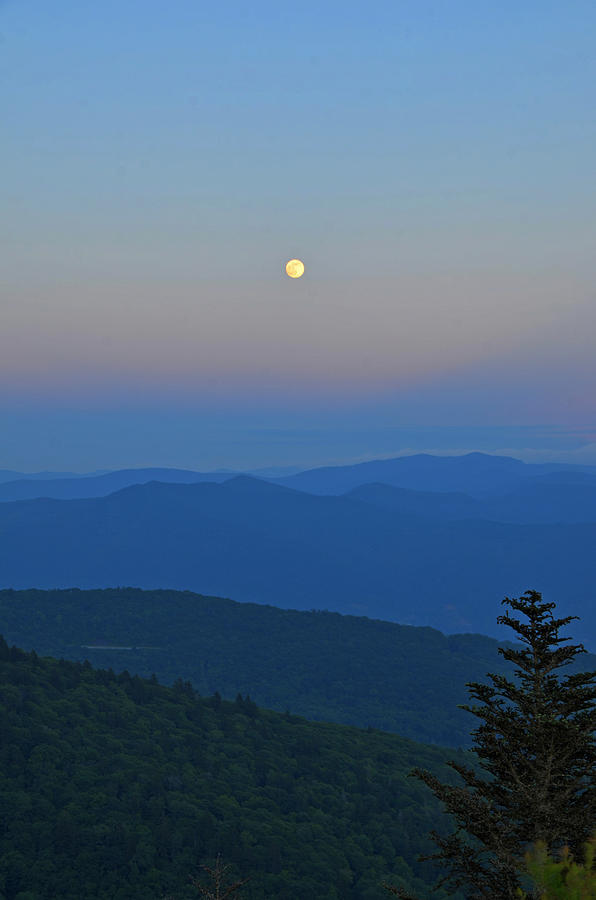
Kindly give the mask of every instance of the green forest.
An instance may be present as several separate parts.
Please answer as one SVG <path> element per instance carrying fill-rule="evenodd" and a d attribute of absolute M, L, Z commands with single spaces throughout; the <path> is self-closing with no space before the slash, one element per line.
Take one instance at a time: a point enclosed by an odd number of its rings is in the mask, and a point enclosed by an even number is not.
<path fill-rule="evenodd" d="M 479 634 L 444 635 L 435 629 L 409 626 L 328 612 L 300 612 L 177 591 L 143 591 L 131 588 L 101 590 L 0 591 L 0 621 L 7 641 L 45 655 L 90 662 L 98 668 L 126 669 L 148 679 L 154 672 L 162 684 L 172 684 L 180 677 L 205 696 L 218 691 L 224 698 L 234 699 L 238 693 L 248 694 L 262 707 L 302 715 L 312 720 L 336 722 L 390 731 L 421 742 L 456 747 L 470 746 L 471 717 L 456 706 L 467 701 L 466 681 L 484 679 L 487 671 L 509 672 L 511 667 L 497 652 L 498 642 Z M 596 669 L 596 657 L 586 653 L 578 662 L 585 670 Z"/>
<path fill-rule="evenodd" d="M 311 722 L 290 714 L 263 711 L 246 695 L 227 702 L 218 695 L 201 698 L 187 681 L 178 680 L 172 688 L 122 672 L 95 669 L 88 663 L 39 658 L 0 641 L 0 895 L 3 900 L 80 900 L 83 896 L 107 900 L 151 900 L 194 897 L 189 880 L 201 864 L 221 853 L 235 875 L 250 879 L 242 895 L 249 900 L 274 897 L 284 900 L 376 900 L 387 896 L 381 884 L 386 878 L 426 898 L 436 873 L 431 863 L 417 863 L 417 854 L 432 851 L 429 829 L 446 830 L 449 824 L 426 786 L 407 776 L 413 766 L 423 766 L 447 781 L 456 777 L 445 764 L 450 757 L 465 761 L 467 753 L 452 753 L 374 730 Z"/>

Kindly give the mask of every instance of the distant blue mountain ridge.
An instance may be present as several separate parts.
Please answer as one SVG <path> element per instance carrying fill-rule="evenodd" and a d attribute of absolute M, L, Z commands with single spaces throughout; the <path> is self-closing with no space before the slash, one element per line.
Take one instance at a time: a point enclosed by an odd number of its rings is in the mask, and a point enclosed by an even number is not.
<path fill-rule="evenodd" d="M 366 462 L 350 465 L 317 468 L 282 476 L 276 467 L 243 473 L 227 470 L 205 472 L 173 468 L 135 468 L 83 475 L 52 473 L 25 474 L 0 470 L 0 502 L 48 497 L 59 499 L 74 499 L 105 496 L 124 487 L 156 481 L 167 483 L 198 483 L 208 481 L 219 483 L 240 474 L 250 474 L 277 484 L 316 494 L 342 494 L 366 484 L 380 483 L 409 490 L 444 493 L 461 492 L 480 498 L 515 490 L 521 485 L 541 478 L 564 484 L 596 484 L 596 467 L 555 464 L 528 464 L 516 459 L 479 453 L 473 453 L 460 456 L 437 456 L 422 454 Z"/>
<path fill-rule="evenodd" d="M 217 482 L 228 480 L 237 473 L 228 471 L 203 473 L 173 468 L 140 468 L 118 470 L 97 475 L 58 477 L 37 477 L 29 475 L 0 483 L 0 501 L 7 501 L 31 499 L 46 497 L 57 499 L 78 499 L 104 496 L 128 486 L 156 481 L 167 483 L 194 483 L 206 481 Z"/>
<path fill-rule="evenodd" d="M 173 483 L 153 482 L 129 486 L 103 497 L 64 500 L 41 499 L 0 503 L 0 587 L 89 588 L 128 585 L 146 588 L 183 589 L 293 609 L 325 609 L 416 625 L 429 625 L 446 633 L 475 632 L 499 637 L 494 612 L 505 595 L 517 595 L 532 587 L 557 603 L 560 613 L 581 616 L 575 636 L 596 650 L 596 553 L 596 480 L 590 471 L 536 468 L 493 457 L 468 459 L 471 482 L 487 485 L 501 478 L 502 493 L 483 491 L 483 498 L 447 488 L 450 483 L 466 481 L 466 456 L 455 463 L 432 457 L 419 464 L 435 475 L 428 480 L 446 490 L 397 489 L 390 484 L 353 485 L 344 496 L 317 495 L 244 475 L 221 482 Z M 513 481 L 502 476 L 506 470 L 514 473 Z M 365 464 L 364 477 L 370 477 L 371 465 Z M 448 472 L 441 483 L 436 472 Z"/>
<path fill-rule="evenodd" d="M 565 483 L 592 480 L 596 486 L 596 467 L 555 464 L 528 464 L 514 458 L 477 453 L 455 456 L 437 456 L 422 454 L 359 463 L 355 465 L 317 468 L 279 479 L 278 483 L 311 493 L 322 494 L 342 494 L 364 484 L 379 483 L 414 490 L 432 492 L 462 492 L 481 498 L 514 490 L 522 484 L 546 476 Z"/>

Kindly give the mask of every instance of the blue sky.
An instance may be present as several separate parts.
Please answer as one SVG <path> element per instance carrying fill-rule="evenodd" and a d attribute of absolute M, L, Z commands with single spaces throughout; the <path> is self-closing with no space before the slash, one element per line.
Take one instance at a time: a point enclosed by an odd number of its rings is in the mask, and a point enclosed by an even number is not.
<path fill-rule="evenodd" d="M 221 465 L 261 464 L 315 462 L 412 449 L 513 449 L 521 452 L 577 453 L 590 462 L 596 422 L 594 335 L 596 331 L 594 258 L 596 58 L 593 52 L 596 10 L 592 2 L 228 3 L 48 3 L 0 2 L 0 110 L 3 122 L 0 236 L 0 417 L 11 437 L 0 457 L 0 468 L 100 468 L 138 464 Z M 293 283 L 282 274 L 285 261 L 294 255 L 306 262 L 305 278 Z M 256 433 L 294 435 L 285 442 L 254 439 Z M 192 456 L 201 439 L 210 452 Z M 544 435 L 557 428 L 557 448 Z"/>

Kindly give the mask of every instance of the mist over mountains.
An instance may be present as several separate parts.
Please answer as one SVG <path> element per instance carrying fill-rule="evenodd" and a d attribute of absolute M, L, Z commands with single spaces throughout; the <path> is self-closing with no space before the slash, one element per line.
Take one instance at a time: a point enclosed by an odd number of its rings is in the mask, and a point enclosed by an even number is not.
<path fill-rule="evenodd" d="M 316 470 L 273 482 L 219 472 L 220 482 L 173 483 L 174 479 L 204 476 L 170 470 L 172 481 L 135 484 L 98 498 L 14 500 L 0 504 L 0 583 L 7 588 L 89 588 L 124 585 L 152 588 L 184 589 L 287 608 L 331 610 L 416 625 L 429 625 L 445 632 L 478 632 L 496 636 L 495 610 L 505 595 L 517 595 L 532 586 L 557 603 L 560 613 L 581 615 L 577 637 L 596 648 L 596 612 L 593 601 L 596 570 L 596 476 L 587 468 L 527 465 L 515 460 L 473 454 L 467 457 L 408 457 L 328 470 Z M 77 490 L 87 482 L 110 484 L 106 477 L 70 481 L 67 490 Z M 357 479 L 380 476 L 403 484 L 356 484 Z M 145 477 L 135 470 L 111 474 L 112 480 Z M 289 488 L 298 483 L 318 484 L 319 494 Z M 332 496 L 340 487 L 352 493 Z"/>

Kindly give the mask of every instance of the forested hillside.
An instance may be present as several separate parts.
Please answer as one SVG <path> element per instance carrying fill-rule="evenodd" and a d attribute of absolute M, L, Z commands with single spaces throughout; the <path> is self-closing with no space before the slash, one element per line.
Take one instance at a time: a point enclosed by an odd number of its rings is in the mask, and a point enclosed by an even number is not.
<path fill-rule="evenodd" d="M 415 855 L 430 848 L 428 828 L 445 825 L 428 789 L 406 775 L 414 765 L 421 765 L 449 778 L 446 751 L 417 744 L 392 735 L 346 727 L 311 723 L 296 717 L 259 710 L 247 697 L 228 703 L 217 696 L 202 700 L 182 681 L 174 689 L 124 674 L 93 670 L 90 665 L 44 659 L 9 647 L 2 639 L 0 647 L 0 893 L 5 900 L 82 900 L 159 900 L 167 891 L 177 898 L 189 898 L 188 877 L 200 863 L 220 852 L 249 882 L 245 894 L 247 900 L 275 897 L 279 900 L 379 900 L 386 896 L 379 882 L 393 875 L 425 897 L 433 874 L 429 863 L 417 864 Z"/>
<path fill-rule="evenodd" d="M 127 670 L 148 678 L 155 672 L 161 682 L 172 684 L 180 676 L 205 695 L 218 691 L 228 699 L 248 692 L 259 705 L 316 719 L 388 730 L 419 741 L 457 747 L 469 745 L 473 718 L 456 706 L 467 701 L 466 681 L 483 680 L 487 671 L 505 672 L 509 668 L 497 651 L 498 641 L 479 635 L 445 635 L 433 630 L 326 612 L 299 612 L 176 591 L 147 591 L 125 588 L 92 591 L 0 591 L 0 624 L 7 638 L 20 646 L 54 656 L 90 661 L 95 665 Z M 586 669 L 596 669 L 596 657 L 584 654 L 579 660 Z M 495 606 L 495 618 L 502 608 Z"/>

